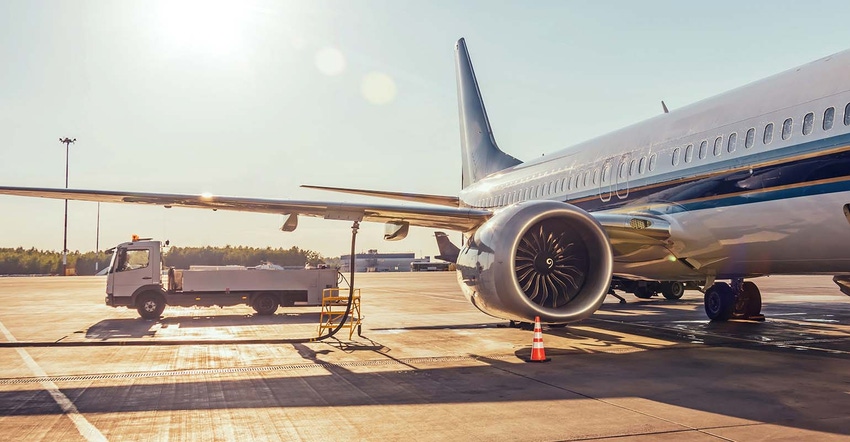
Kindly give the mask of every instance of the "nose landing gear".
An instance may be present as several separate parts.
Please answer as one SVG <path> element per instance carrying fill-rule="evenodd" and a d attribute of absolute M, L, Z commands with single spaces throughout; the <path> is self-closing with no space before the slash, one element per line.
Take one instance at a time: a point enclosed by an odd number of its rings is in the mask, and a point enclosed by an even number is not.
<path fill-rule="evenodd" d="M 742 278 L 732 278 L 731 285 L 724 282 L 717 282 L 705 291 L 704 303 L 707 316 L 713 321 L 725 321 L 731 319 L 740 319 L 764 321 L 764 316 L 760 314 L 761 306 L 761 296 L 757 286 L 752 282 L 748 281 L 744 282 Z"/>

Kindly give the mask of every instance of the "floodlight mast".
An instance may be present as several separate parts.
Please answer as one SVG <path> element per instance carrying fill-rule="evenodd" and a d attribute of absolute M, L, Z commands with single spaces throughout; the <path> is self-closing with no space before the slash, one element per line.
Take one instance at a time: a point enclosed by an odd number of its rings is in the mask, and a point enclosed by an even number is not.
<path fill-rule="evenodd" d="M 64 209 L 64 233 L 62 259 L 62 276 L 67 276 L 67 238 L 68 216 L 68 200 L 65 198 Z M 65 188 L 68 189 L 69 153 L 69 145 L 75 142 L 77 138 L 71 139 L 67 137 L 65 138 L 60 138 L 60 142 L 66 145 L 65 180 Z"/>

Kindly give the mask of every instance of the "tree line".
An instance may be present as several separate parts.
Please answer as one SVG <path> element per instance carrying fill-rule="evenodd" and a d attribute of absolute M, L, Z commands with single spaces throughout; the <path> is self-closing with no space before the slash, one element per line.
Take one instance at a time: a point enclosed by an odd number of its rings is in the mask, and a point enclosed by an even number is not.
<path fill-rule="evenodd" d="M 314 265 L 325 262 L 319 253 L 309 250 L 301 249 L 294 246 L 288 249 L 280 248 L 256 248 L 239 246 L 235 247 L 229 246 L 223 247 L 169 247 L 163 259 L 167 267 L 173 267 L 179 269 L 188 269 L 190 265 L 231 265 L 254 266 L 267 262 L 282 266 L 294 266 L 303 267 L 307 264 Z"/>
<path fill-rule="evenodd" d="M 283 266 L 297 266 L 302 267 L 307 264 L 314 265 L 325 262 L 319 253 L 292 246 L 290 249 L 276 248 L 233 247 L 229 245 L 225 247 L 167 247 L 163 260 L 166 266 L 182 269 L 188 269 L 190 265 L 233 265 L 254 266 L 267 262 Z M 53 275 L 62 273 L 62 256 L 60 252 L 39 250 L 34 248 L 27 249 L 19 248 L 0 248 L 0 275 Z M 92 275 L 108 266 L 112 255 L 104 252 L 82 252 L 76 251 L 67 254 L 68 268 L 74 268 L 77 275 Z"/>
<path fill-rule="evenodd" d="M 35 274 L 62 274 L 62 256 L 61 252 L 38 250 L 34 248 L 26 249 L 19 247 L 17 248 L 0 248 L 0 275 Z M 92 275 L 96 273 L 96 262 L 98 269 L 102 269 L 109 265 L 111 255 L 104 252 L 87 252 L 83 253 L 77 251 L 67 253 L 68 268 L 78 268 L 77 273 L 81 275 Z"/>

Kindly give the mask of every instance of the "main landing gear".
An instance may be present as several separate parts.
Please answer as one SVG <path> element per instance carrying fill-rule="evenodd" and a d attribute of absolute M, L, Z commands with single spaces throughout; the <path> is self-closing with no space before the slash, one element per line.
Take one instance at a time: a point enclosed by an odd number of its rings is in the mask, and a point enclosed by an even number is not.
<path fill-rule="evenodd" d="M 704 303 L 707 316 L 713 321 L 725 321 L 731 319 L 764 320 L 764 316 L 760 314 L 761 306 L 761 295 L 756 285 L 751 281 L 744 282 L 742 278 L 732 278 L 731 285 L 724 282 L 717 282 L 705 291 Z"/>

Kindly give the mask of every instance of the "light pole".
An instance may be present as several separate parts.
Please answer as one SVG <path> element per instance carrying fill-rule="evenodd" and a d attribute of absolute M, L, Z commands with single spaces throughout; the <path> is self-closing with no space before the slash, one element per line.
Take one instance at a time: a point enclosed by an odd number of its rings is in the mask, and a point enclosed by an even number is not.
<path fill-rule="evenodd" d="M 62 276 L 67 276 L 67 237 L 68 215 L 68 201 L 66 198 L 64 205 L 64 234 L 62 258 Z M 70 144 L 75 142 L 76 138 L 72 139 L 65 137 L 67 138 L 60 138 L 60 142 L 66 145 L 65 184 L 65 188 L 68 189 L 68 169 L 69 147 Z"/>

